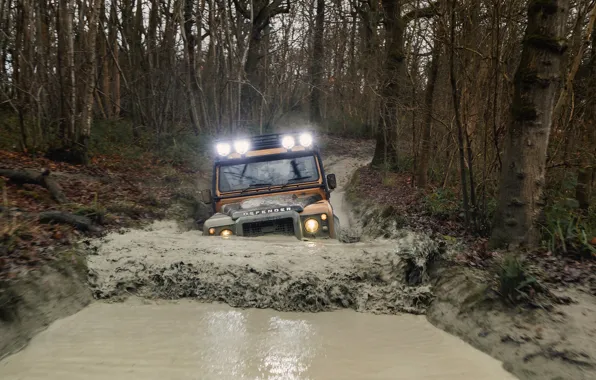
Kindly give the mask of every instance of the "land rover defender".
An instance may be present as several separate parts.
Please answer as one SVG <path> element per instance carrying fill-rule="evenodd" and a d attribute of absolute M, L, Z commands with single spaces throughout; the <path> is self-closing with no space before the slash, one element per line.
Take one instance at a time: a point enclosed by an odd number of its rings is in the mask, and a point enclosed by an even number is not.
<path fill-rule="evenodd" d="M 325 175 L 322 160 L 312 132 L 269 134 L 233 140 L 219 140 L 216 144 L 216 157 L 214 161 L 212 188 L 207 196 L 213 208 L 214 215 L 205 221 L 202 233 L 207 236 L 227 237 L 232 236 L 247 236 L 251 237 L 273 234 L 292 235 L 301 240 L 336 238 L 339 227 L 339 220 L 333 213 L 333 209 L 329 201 L 331 192 L 336 186 L 336 179 L 334 174 Z"/>

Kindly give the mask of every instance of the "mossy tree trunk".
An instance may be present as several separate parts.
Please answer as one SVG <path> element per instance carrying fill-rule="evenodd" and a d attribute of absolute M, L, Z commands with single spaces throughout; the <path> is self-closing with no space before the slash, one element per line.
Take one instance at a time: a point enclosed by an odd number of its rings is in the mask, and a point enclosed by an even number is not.
<path fill-rule="evenodd" d="M 561 58 L 566 46 L 564 37 L 569 4 L 569 0 L 530 0 L 528 7 L 528 23 L 524 38 L 521 60 L 514 79 L 514 97 L 511 109 L 511 122 L 505 141 L 503 166 L 501 176 L 497 208 L 495 214 L 490 244 L 494 248 L 525 246 L 535 246 L 539 241 L 539 229 L 536 223 L 544 203 L 545 169 L 555 96 L 559 88 L 561 72 Z"/>

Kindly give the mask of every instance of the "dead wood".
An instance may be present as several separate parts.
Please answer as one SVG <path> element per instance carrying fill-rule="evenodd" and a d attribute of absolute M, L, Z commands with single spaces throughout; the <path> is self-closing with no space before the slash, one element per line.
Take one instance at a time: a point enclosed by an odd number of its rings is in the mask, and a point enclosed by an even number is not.
<path fill-rule="evenodd" d="M 93 223 L 93 221 L 88 217 L 60 211 L 46 211 L 38 213 L 30 213 L 12 209 L 13 210 L 0 206 L 0 213 L 4 213 L 4 215 L 17 215 L 24 218 L 32 219 L 36 219 L 43 224 L 67 224 L 72 226 L 81 231 L 86 232 L 97 233 L 101 232 L 101 228 Z"/>
<path fill-rule="evenodd" d="M 41 186 L 48 190 L 56 202 L 63 204 L 68 202 L 68 200 L 63 193 L 60 187 L 50 176 L 50 172 L 48 169 L 44 169 L 39 173 L 27 171 L 22 171 L 0 168 L 0 176 L 8 178 L 11 181 L 18 184 L 33 184 Z"/>

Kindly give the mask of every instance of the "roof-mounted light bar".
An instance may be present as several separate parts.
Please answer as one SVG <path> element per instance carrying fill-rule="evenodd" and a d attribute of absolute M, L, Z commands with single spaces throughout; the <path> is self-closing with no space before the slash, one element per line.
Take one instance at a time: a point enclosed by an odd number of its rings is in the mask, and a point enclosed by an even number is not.
<path fill-rule="evenodd" d="M 279 142 L 277 147 L 282 147 L 287 150 L 292 150 L 295 148 L 307 149 L 313 147 L 314 143 L 312 134 L 308 132 L 304 132 L 299 134 L 291 134 L 279 135 Z M 234 152 L 239 155 L 243 156 L 252 149 L 251 139 L 245 138 L 233 141 L 227 142 L 220 142 L 216 144 L 216 151 L 218 156 L 226 157 Z M 260 150 L 264 148 L 256 148 Z"/>

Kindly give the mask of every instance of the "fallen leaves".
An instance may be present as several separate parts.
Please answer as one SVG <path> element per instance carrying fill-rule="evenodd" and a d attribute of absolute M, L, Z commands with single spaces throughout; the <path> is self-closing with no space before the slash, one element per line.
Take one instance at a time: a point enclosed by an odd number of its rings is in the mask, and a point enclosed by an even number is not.
<path fill-rule="evenodd" d="M 7 151 L 0 151 L 0 167 L 16 170 L 31 170 L 38 171 L 42 168 L 48 168 L 70 202 L 64 205 L 58 205 L 44 187 L 30 184 L 19 185 L 0 179 L 0 187 L 2 191 L 1 207 L 11 211 L 11 217 L 0 216 L 0 279 L 13 278 L 18 271 L 34 269 L 41 262 L 55 259 L 56 250 L 70 247 L 73 241 L 80 239 L 82 233 L 68 225 L 44 225 L 23 216 L 46 211 L 62 211 L 75 214 L 92 212 L 91 217 L 98 223 L 102 223 L 107 230 L 118 229 L 139 221 L 155 219 L 163 214 L 159 209 L 168 205 L 175 188 L 162 183 L 163 172 L 189 181 L 197 176 L 196 171 L 166 165 L 148 154 L 133 160 L 118 156 L 95 156 L 88 167 L 55 162 L 42 157 Z M 95 218 L 100 209 L 103 214 L 107 208 L 111 211 L 107 217 Z M 123 204 L 131 205 L 127 210 L 120 210 L 117 206 Z"/>

